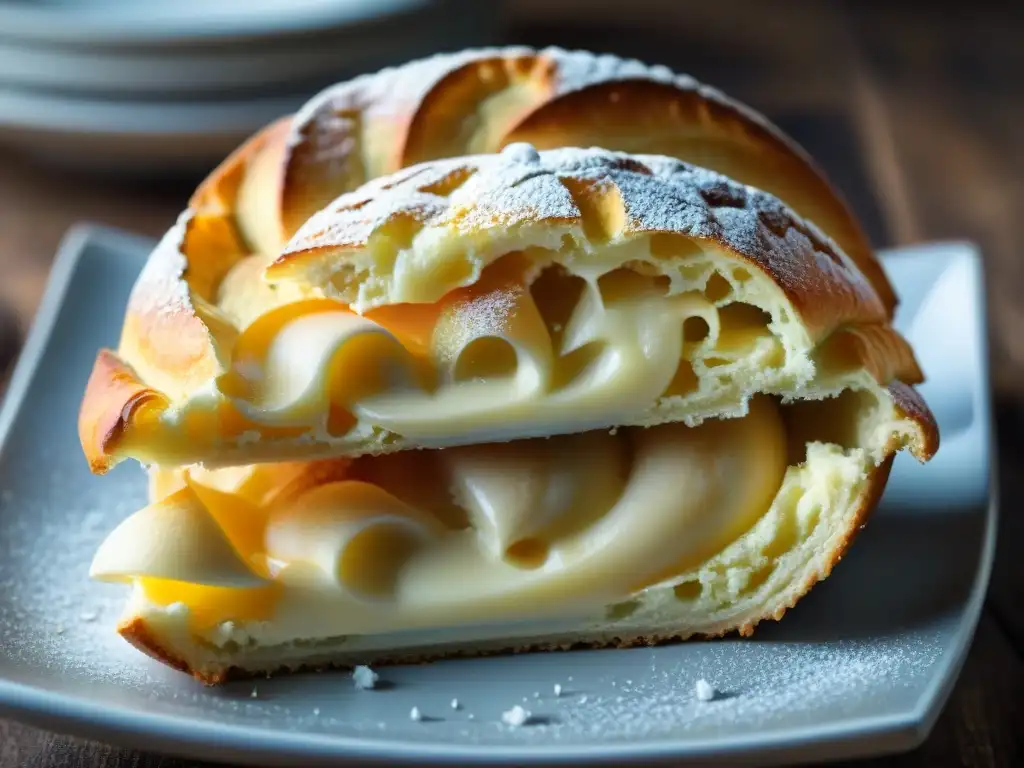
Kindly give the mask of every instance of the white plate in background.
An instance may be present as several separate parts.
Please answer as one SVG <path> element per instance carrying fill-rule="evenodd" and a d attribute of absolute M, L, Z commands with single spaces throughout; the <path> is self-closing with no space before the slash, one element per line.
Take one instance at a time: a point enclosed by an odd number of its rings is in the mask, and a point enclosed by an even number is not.
<path fill-rule="evenodd" d="M 184 43 L 305 33 L 405 12 L 429 4 L 433 0 L 0 0 L 0 37 L 50 44 L 97 46 L 179 45 Z"/>
<path fill-rule="evenodd" d="M 266 99 L 127 103 L 118 101 L 78 99 L 6 89 L 0 91 L 0 141 L 55 163 L 80 169 L 102 172 L 128 172 L 141 175 L 209 169 L 260 127 L 299 108 L 311 94 Z"/>
<path fill-rule="evenodd" d="M 380 6 L 376 15 L 369 14 L 299 36 L 279 33 L 258 39 L 205 40 L 202 36 L 186 38 L 174 46 L 150 45 L 139 37 L 133 45 L 105 46 L 94 43 L 55 46 L 5 33 L 3 10 L 7 6 L 0 0 L 0 87 L 47 91 L 49 95 L 70 94 L 80 97 L 166 99 L 169 94 L 187 95 L 244 89 L 279 92 L 290 83 L 325 85 L 385 66 L 437 52 L 493 42 L 501 2 L 478 2 L 474 0 L 422 0 Z M 131 6 L 138 9 L 152 7 L 143 1 Z M 232 2 L 232 8 L 245 8 L 246 2 Z M 207 20 L 208 27 L 217 27 L 216 21 Z"/>
<path fill-rule="evenodd" d="M 295 40 L 224 48 L 198 45 L 179 50 L 129 48 L 112 52 L 73 48 L 35 49 L 23 60 L 0 39 L 0 142 L 62 165 L 117 174 L 197 173 L 208 170 L 264 125 L 294 111 L 327 85 L 442 51 L 494 43 L 500 4 L 470 0 L 431 0 L 412 15 L 396 15 L 389 24 L 347 29 L 345 36 L 308 39 L 301 57 L 290 57 Z M 21 72 L 36 78 L 31 87 L 11 86 Z M 5 58 L 21 62 L 16 66 L 4 67 Z"/>

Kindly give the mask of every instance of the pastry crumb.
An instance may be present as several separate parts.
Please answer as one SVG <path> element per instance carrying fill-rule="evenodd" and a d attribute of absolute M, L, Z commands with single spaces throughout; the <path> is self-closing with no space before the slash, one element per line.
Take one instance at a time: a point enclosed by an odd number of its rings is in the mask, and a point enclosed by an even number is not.
<path fill-rule="evenodd" d="M 517 727 L 525 725 L 529 723 L 531 718 L 531 713 L 519 705 L 515 705 L 512 709 L 502 713 L 502 721 L 506 724 L 513 727 Z"/>
<path fill-rule="evenodd" d="M 715 689 L 709 682 L 702 678 L 697 681 L 695 685 L 695 693 L 697 700 L 705 702 L 711 701 L 716 697 L 717 693 Z"/>
<path fill-rule="evenodd" d="M 356 688 L 362 690 L 369 690 L 374 689 L 379 679 L 379 675 L 368 666 L 363 665 L 359 665 L 354 668 L 352 675 L 354 683 Z"/>

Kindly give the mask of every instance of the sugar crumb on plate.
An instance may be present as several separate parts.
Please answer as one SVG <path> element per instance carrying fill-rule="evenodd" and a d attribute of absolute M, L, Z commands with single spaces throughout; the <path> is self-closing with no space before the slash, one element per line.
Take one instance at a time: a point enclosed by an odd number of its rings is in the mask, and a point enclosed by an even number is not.
<path fill-rule="evenodd" d="M 531 713 L 519 705 L 515 705 L 513 708 L 502 713 L 501 718 L 504 723 L 513 727 L 517 727 L 525 725 L 529 723 L 531 719 Z"/>
<path fill-rule="evenodd" d="M 379 675 L 367 665 L 357 665 L 353 670 L 352 677 L 356 688 L 362 690 L 369 690 L 374 689 L 379 679 Z"/>
<path fill-rule="evenodd" d="M 712 701 L 716 697 L 717 692 L 713 686 L 706 680 L 702 678 L 695 683 L 695 693 L 696 697 L 699 701 L 706 702 Z"/>

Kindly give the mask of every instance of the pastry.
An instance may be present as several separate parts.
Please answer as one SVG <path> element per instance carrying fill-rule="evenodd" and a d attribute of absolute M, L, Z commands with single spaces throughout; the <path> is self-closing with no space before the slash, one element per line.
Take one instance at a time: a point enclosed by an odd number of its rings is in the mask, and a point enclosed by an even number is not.
<path fill-rule="evenodd" d="M 687 79 L 603 56 L 509 50 L 437 58 L 333 88 L 253 139 L 213 175 L 151 257 L 132 295 L 119 348 L 99 353 L 78 423 L 86 456 L 97 473 L 128 457 L 150 464 L 150 504 L 121 523 L 95 553 L 92 577 L 132 584 L 119 631 L 141 650 L 208 683 L 283 669 L 421 660 L 498 652 L 634 644 L 752 632 L 758 621 L 780 617 L 837 563 L 881 496 L 895 452 L 906 449 L 924 462 L 938 449 L 938 427 L 915 387 L 923 378 L 911 348 L 890 324 L 895 297 L 853 220 L 806 157 L 750 111 Z M 575 142 L 662 145 L 658 154 L 541 144 Z M 683 161 L 680 155 L 717 163 L 728 175 Z M 653 119 L 673 115 L 678 135 Z"/>
<path fill-rule="evenodd" d="M 306 300 L 341 299 L 365 314 L 364 330 L 381 325 L 403 344 L 430 346 L 433 315 L 380 305 L 412 301 L 438 304 L 444 289 L 473 282 L 485 265 L 526 244 L 597 264 L 639 262 L 661 247 L 676 253 L 671 234 L 686 234 L 693 249 L 732 251 L 742 262 L 764 255 L 759 236 L 785 244 L 790 295 L 811 335 L 800 342 L 807 351 L 842 323 L 870 326 L 884 335 L 896 299 L 857 222 L 804 152 L 754 112 L 687 77 L 611 57 L 551 50 L 500 49 L 442 56 L 362 78 L 324 91 L 298 113 L 269 126 L 224 162 L 198 190 L 188 209 L 154 251 L 129 302 L 119 347 L 99 353 L 82 408 L 78 431 L 93 470 L 103 472 L 127 456 L 149 464 L 220 464 L 292 460 L 473 442 L 481 435 L 463 428 L 443 434 L 386 408 L 381 411 L 353 402 L 354 391 L 335 404 L 333 421 L 320 412 L 292 412 L 281 402 L 252 403 L 243 356 L 255 338 L 285 317 L 278 307 Z M 516 206 L 499 174 L 540 171 L 525 143 L 542 150 L 556 145 L 592 146 L 675 157 L 765 189 L 802 217 L 793 218 L 773 202 L 713 174 L 696 174 L 690 186 L 692 214 L 616 221 L 627 210 L 592 185 L 596 172 L 571 170 L 530 181 L 525 189 L 548 196 L 536 215 Z M 449 273 L 413 275 L 393 291 L 382 282 L 384 261 L 363 285 L 334 285 L 342 276 L 312 254 L 325 248 L 360 250 L 364 260 L 400 258 L 400 267 L 443 260 L 438 249 L 465 249 L 466 262 L 444 261 Z M 657 392 L 596 420 L 566 420 L 563 429 L 649 423 L 675 417 Z M 488 202 L 497 217 L 515 214 L 523 236 L 502 241 L 503 220 L 462 214 L 471 194 L 504 190 L 507 198 Z M 430 165 L 430 160 L 513 147 L 474 179 L 463 178 L 475 161 Z M 434 350 L 425 377 L 395 384 L 431 387 L 450 373 L 451 343 Z M 345 211 L 331 201 L 367 181 L 366 200 L 348 196 Z M 633 238 L 650 243 L 627 255 L 622 247 Z M 711 287 L 725 292 L 736 276 L 723 275 Z M 685 175 L 693 172 L 662 165 L 653 174 Z M 616 173 L 626 182 L 637 177 L 623 164 Z M 902 370 L 902 381 L 916 382 L 916 371 Z M 369 222 L 389 205 L 388 221 Z M 899 365 L 914 367 L 910 356 L 901 351 Z M 644 202 L 631 198 L 630 217 Z M 455 389 L 447 388 L 451 402 L 462 402 Z M 808 218 L 819 226 L 813 232 L 801 223 Z M 401 171 L 415 163 L 419 175 Z M 510 437 L 518 430 L 494 427 Z M 331 243 L 329 232 L 347 241 Z"/>

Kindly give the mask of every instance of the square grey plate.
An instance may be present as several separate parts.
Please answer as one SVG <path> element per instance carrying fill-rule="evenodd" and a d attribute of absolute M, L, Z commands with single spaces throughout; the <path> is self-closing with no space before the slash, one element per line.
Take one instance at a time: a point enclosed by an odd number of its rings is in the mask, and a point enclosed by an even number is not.
<path fill-rule="evenodd" d="M 137 466 L 124 465 L 103 479 L 89 475 L 74 431 L 78 404 L 97 347 L 116 343 L 125 299 L 152 243 L 110 230 L 80 227 L 68 237 L 57 259 L 47 291 L 0 416 L 0 715 L 75 734 L 191 756 L 268 764 L 408 763 L 577 764 L 583 762 L 770 763 L 850 757 L 909 749 L 924 740 L 955 680 L 979 615 L 993 551 L 995 510 L 990 493 L 990 419 L 981 270 L 978 254 L 967 244 L 937 244 L 886 254 L 886 265 L 904 299 L 898 323 L 914 344 L 929 380 L 922 388 L 942 424 L 942 449 L 926 468 L 900 456 L 879 512 L 829 580 L 820 585 L 781 622 L 762 625 L 755 637 L 642 649 L 524 655 L 385 669 L 383 690 L 357 692 L 347 674 L 302 675 L 208 689 L 139 655 L 111 629 L 124 594 L 120 587 L 89 583 L 85 573 L 95 547 L 116 522 L 144 502 L 144 479 Z M 517 729 L 502 724 L 500 714 L 518 703 L 534 713 L 535 723 Z M 703 677 L 724 694 L 710 703 L 696 701 L 693 684 Z M 409 719 L 414 705 L 428 718 L 424 723 Z"/>

